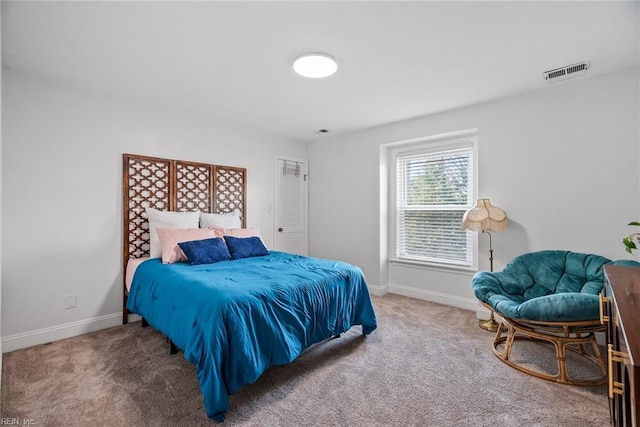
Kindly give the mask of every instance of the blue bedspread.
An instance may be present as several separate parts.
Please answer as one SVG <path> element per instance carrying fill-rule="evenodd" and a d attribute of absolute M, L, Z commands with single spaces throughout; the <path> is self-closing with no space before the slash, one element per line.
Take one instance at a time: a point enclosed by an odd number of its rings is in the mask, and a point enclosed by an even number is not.
<path fill-rule="evenodd" d="M 354 325 L 362 325 L 363 334 L 368 334 L 376 328 L 376 318 L 364 277 L 359 269 L 349 264 L 273 251 L 267 256 L 225 261 L 212 264 L 191 266 L 183 263 L 162 264 L 160 259 L 152 259 L 141 264 L 136 270 L 127 303 L 127 309 L 142 316 L 155 328 L 168 336 L 184 353 L 184 357 L 196 366 L 208 417 L 222 422 L 229 405 L 229 397 L 246 384 L 253 383 L 269 366 L 289 364 L 305 349 L 313 344 L 348 330 Z"/>

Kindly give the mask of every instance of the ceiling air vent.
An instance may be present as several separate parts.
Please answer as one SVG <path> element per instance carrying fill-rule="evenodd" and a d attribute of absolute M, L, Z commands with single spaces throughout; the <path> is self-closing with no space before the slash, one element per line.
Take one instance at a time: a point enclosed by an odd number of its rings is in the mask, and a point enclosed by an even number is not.
<path fill-rule="evenodd" d="M 544 72 L 544 77 L 546 81 L 550 83 L 564 80 L 585 75 L 590 65 L 589 61 L 582 62 L 560 68 L 555 69 Z"/>

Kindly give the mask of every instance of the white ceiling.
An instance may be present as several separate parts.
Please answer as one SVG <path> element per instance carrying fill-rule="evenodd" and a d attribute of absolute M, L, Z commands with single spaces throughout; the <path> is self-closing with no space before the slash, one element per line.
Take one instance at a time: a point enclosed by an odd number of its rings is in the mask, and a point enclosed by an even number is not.
<path fill-rule="evenodd" d="M 639 2 L 380 2 L 105 2 L 2 2 L 2 62 L 5 67 L 29 71 L 135 101 L 175 109 L 213 121 L 231 123 L 304 141 L 326 138 L 314 132 L 325 127 L 334 135 L 446 110 L 549 86 L 542 78 L 543 71 L 590 59 L 591 67 L 586 78 L 639 66 L 638 30 L 640 9 Z M 291 72 L 292 58 L 307 51 L 327 52 L 339 60 L 338 74 L 323 80 L 304 79 Z"/>

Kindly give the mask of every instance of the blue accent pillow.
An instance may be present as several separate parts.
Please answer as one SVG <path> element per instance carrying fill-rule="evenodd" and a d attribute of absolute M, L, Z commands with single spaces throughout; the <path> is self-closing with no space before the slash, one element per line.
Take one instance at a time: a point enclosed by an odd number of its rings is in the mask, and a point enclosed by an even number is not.
<path fill-rule="evenodd" d="M 207 264 L 231 259 L 231 256 L 223 238 L 210 238 L 207 239 L 177 243 L 187 257 L 187 261 L 190 265 Z"/>
<path fill-rule="evenodd" d="M 255 236 L 246 238 L 241 238 L 229 236 L 225 236 L 224 238 L 227 244 L 228 249 L 232 259 L 236 259 L 252 257 L 264 256 L 269 254 L 269 252 L 264 245 L 259 237 Z"/>

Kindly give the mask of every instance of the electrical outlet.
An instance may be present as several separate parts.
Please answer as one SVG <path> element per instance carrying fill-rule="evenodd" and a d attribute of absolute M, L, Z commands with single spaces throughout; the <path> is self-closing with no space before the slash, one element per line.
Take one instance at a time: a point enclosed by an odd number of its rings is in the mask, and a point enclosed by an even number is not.
<path fill-rule="evenodd" d="M 77 305 L 77 298 L 76 294 L 70 294 L 65 296 L 65 309 L 71 309 L 76 307 Z"/>

